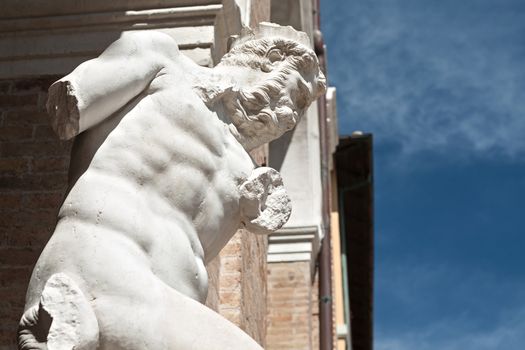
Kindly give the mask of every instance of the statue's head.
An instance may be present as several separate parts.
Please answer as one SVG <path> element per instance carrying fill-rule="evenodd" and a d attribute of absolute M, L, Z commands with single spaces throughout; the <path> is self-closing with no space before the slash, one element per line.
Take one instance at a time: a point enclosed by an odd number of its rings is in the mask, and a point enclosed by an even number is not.
<path fill-rule="evenodd" d="M 298 32 L 289 27 L 282 27 L 266 24 L 261 31 L 245 33 L 236 40 L 231 50 L 222 59 L 218 67 L 236 67 L 249 68 L 257 73 L 254 82 L 235 91 L 233 98 L 226 99 L 225 103 L 232 123 L 241 138 L 245 148 L 250 149 L 279 137 L 285 132 L 293 128 L 311 103 L 326 91 L 326 80 L 319 68 L 319 63 L 314 51 L 308 47 L 308 39 L 304 33 Z"/>

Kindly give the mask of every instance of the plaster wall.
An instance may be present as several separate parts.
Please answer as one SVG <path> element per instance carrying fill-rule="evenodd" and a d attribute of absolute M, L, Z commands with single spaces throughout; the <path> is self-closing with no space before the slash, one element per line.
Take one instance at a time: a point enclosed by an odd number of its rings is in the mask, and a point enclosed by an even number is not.
<path fill-rule="evenodd" d="M 319 147 L 319 136 L 317 110 L 317 103 L 313 103 L 296 127 L 289 135 L 271 143 L 269 157 L 269 165 L 280 171 L 293 204 L 293 210 L 286 227 L 315 227 L 321 225 L 321 184 L 319 166 L 320 162 Z"/>

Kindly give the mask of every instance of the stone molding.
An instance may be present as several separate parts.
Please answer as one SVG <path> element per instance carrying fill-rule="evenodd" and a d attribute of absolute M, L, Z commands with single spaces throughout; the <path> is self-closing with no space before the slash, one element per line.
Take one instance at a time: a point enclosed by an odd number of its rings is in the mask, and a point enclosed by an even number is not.
<path fill-rule="evenodd" d="M 321 230 L 320 226 L 306 226 L 302 227 L 288 227 L 282 228 L 269 236 L 268 259 L 268 263 L 294 262 L 303 261 L 310 261 L 311 273 L 315 272 L 315 261 L 320 245 L 319 239 Z"/>
<path fill-rule="evenodd" d="M 111 11 L 86 14 L 60 15 L 54 15 L 34 18 L 30 17 L 26 17 L 13 19 L 3 19 L 0 23 L 0 33 L 5 35 L 12 34 L 21 35 L 36 31 L 42 31 L 46 30 L 74 32 L 98 31 L 108 29 L 149 29 L 162 27 L 185 26 L 212 25 L 218 12 L 222 9 L 222 3 L 206 5 L 147 9 L 143 10 Z"/>
<path fill-rule="evenodd" d="M 154 1 L 138 0 L 126 1 L 120 0 L 109 2 L 100 0 L 85 2 L 58 0 L 43 8 L 37 0 L 26 0 L 23 7 L 16 0 L 5 0 L 0 7 L 0 79 L 47 75 L 61 75 L 69 73 L 72 69 L 82 62 L 97 56 L 124 32 L 128 31 L 156 29 L 173 37 L 184 54 L 202 66 L 212 66 L 227 50 L 226 43 L 229 36 L 240 32 L 241 26 L 246 25 L 241 18 L 250 16 L 241 13 L 243 8 L 251 9 L 242 4 L 248 0 L 162 0 Z"/>

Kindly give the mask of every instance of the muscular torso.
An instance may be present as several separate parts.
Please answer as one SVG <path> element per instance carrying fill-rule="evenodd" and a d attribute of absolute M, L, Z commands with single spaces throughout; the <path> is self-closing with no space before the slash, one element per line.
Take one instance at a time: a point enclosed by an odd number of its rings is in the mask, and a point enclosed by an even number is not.
<path fill-rule="evenodd" d="M 72 155 L 71 174 L 71 187 L 60 212 L 57 228 L 37 265 L 33 279 L 45 281 L 46 275 L 65 269 L 86 279 L 92 278 L 98 282 L 115 277 L 111 270 L 118 270 L 121 277 L 132 282 L 134 269 L 144 269 L 151 272 L 169 286 L 199 301 L 204 301 L 207 289 L 207 276 L 204 263 L 214 257 L 230 238 L 239 225 L 239 202 L 238 187 L 253 170 L 252 161 L 224 124 L 201 101 L 175 66 L 162 70 L 151 83 L 148 89 L 109 119 L 80 135 L 76 140 Z M 104 288 L 88 291 L 94 295 Z M 89 286 L 94 281 L 85 281 Z"/>

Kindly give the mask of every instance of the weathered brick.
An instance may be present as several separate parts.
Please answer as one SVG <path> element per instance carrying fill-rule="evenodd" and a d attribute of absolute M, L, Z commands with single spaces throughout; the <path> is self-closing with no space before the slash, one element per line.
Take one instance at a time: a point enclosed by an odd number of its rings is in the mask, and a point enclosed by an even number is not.
<path fill-rule="evenodd" d="M 0 230 L 14 229 L 18 228 L 39 226 L 44 227 L 48 227 L 54 225 L 56 222 L 56 217 L 57 209 L 51 210 L 42 210 L 32 211 L 22 210 L 9 213 L 5 213 L 2 215 L 0 215 Z"/>
<path fill-rule="evenodd" d="M 223 249 L 220 254 L 225 257 L 228 256 L 240 256 L 241 252 L 241 236 L 242 234 L 239 229 L 239 232 L 234 235 Z"/>
<path fill-rule="evenodd" d="M 206 302 L 206 306 L 217 312 L 219 308 L 219 285 L 220 263 L 220 254 L 206 264 L 206 268 L 208 273 L 208 292 Z"/>
<path fill-rule="evenodd" d="M 268 265 L 268 322 L 267 345 L 266 349 L 313 349 L 313 345 L 311 332 L 312 288 L 310 281 L 310 262 L 291 262 L 289 263 L 273 263 Z"/>
<path fill-rule="evenodd" d="M 0 344 L 3 344 L 0 346 L 0 350 L 12 350 L 16 349 L 16 345 L 15 339 L 16 341 L 16 330 L 18 326 L 18 322 L 14 323 L 7 323 L 6 321 L 5 327 L 7 328 L 0 329 Z"/>
<path fill-rule="evenodd" d="M 262 236 L 256 236 L 245 230 L 239 230 L 220 253 L 220 262 L 215 265 L 220 265 L 220 274 L 218 279 L 213 276 L 211 289 L 217 291 L 219 300 L 218 312 L 223 316 L 238 326 L 264 347 L 266 336 L 266 260 L 267 238 Z"/>
<path fill-rule="evenodd" d="M 57 208 L 61 203 L 64 195 L 60 192 L 53 192 L 51 193 L 33 193 L 24 195 L 24 207 L 30 209 L 44 209 Z"/>
<path fill-rule="evenodd" d="M 7 209 L 15 210 L 21 205 L 22 201 L 22 195 L 19 193 L 0 193 L 0 209 L 4 210 Z M 0 215 L 6 215 L 2 212 L 0 212 Z"/>
<path fill-rule="evenodd" d="M 30 277 L 32 270 L 31 268 L 27 267 L 2 266 L 0 269 L 0 290 L 6 288 L 11 288 L 13 289 L 26 287 Z"/>
<path fill-rule="evenodd" d="M 233 291 L 228 291 L 222 290 L 220 294 L 221 307 L 222 305 L 231 306 L 235 307 L 240 305 L 240 302 L 241 294 L 239 293 L 240 289 L 240 285 L 236 288 L 237 289 L 233 288 Z"/>
<path fill-rule="evenodd" d="M 16 93 L 20 93 L 21 92 L 25 93 L 30 92 L 34 92 L 47 91 L 49 87 L 53 82 L 58 79 L 55 77 L 45 77 L 47 78 L 29 79 L 23 79 L 17 80 L 12 83 L 12 87 L 11 92 Z"/>
<path fill-rule="evenodd" d="M 4 315 L 11 314 L 15 321 L 18 321 L 20 316 L 22 315 L 25 302 L 25 290 L 30 276 L 30 272 L 25 279 L 22 284 L 16 286 L 10 285 L 6 287 L 0 287 L 0 309 L 4 309 Z"/>
<path fill-rule="evenodd" d="M 10 127 L 4 127 L 0 128 L 0 141 L 5 141 L 26 140 L 31 139 L 33 135 L 33 131 L 31 127 L 25 126 L 12 126 Z"/>
<path fill-rule="evenodd" d="M 3 80 L 5 81 L 0 81 L 0 94 L 5 94 L 11 91 L 12 81 L 10 80 Z"/>
<path fill-rule="evenodd" d="M 266 236 L 256 235 L 245 230 L 240 230 L 241 234 L 242 264 L 242 274 L 244 277 L 241 281 L 242 298 L 241 301 L 241 313 L 242 317 L 241 328 L 251 335 L 255 339 L 265 348 L 266 346 L 267 324 L 267 260 L 266 262 L 268 240 Z"/>
<path fill-rule="evenodd" d="M 311 302 L 311 325 L 312 349 L 319 349 L 319 298 L 318 294 L 319 290 L 318 280 L 319 276 L 319 273 L 316 273 L 314 277 L 314 281 L 312 285 Z M 335 331 L 334 334 L 334 342 L 337 336 Z M 334 308 L 334 318 L 335 316 L 335 310 Z M 335 304 L 334 304 L 333 303 L 335 309 Z"/>
<path fill-rule="evenodd" d="M 222 267 L 221 273 L 225 273 L 225 271 L 229 271 L 231 272 L 236 271 L 240 271 L 241 269 L 241 258 L 240 254 L 236 256 L 232 256 L 222 255 L 221 260 L 221 269 Z"/>
<path fill-rule="evenodd" d="M 220 277 L 221 284 L 223 285 L 223 289 L 233 288 L 237 288 L 240 284 L 241 280 L 241 275 L 240 273 L 232 274 L 222 273 Z"/>
<path fill-rule="evenodd" d="M 25 302 L 24 298 L 17 295 L 13 295 L 13 291 L 11 288 L 11 293 L 2 293 L 0 290 L 0 309 L 3 309 L 6 315 L 15 321 L 18 321 L 20 316 L 22 315 Z"/>
<path fill-rule="evenodd" d="M 36 106 L 38 102 L 38 94 L 33 93 L 31 94 L 24 95 L 4 94 L 0 94 L 0 108 L 8 110 L 13 109 L 23 108 L 28 109 L 32 106 Z"/>
<path fill-rule="evenodd" d="M 38 141 L 36 142 L 4 142 L 0 150 L 0 156 L 9 156 L 13 157 L 18 156 L 40 156 L 45 155 L 64 156 L 70 153 L 70 144 L 66 142 L 46 141 Z"/>
<path fill-rule="evenodd" d="M 237 325 L 241 324 L 240 323 L 241 317 L 239 309 L 235 308 L 231 309 L 222 308 L 221 306 L 220 310 L 220 314 L 231 322 Z"/>
<path fill-rule="evenodd" d="M 49 125 L 49 118 L 47 114 L 48 113 L 36 111 L 36 106 L 30 110 L 20 111 L 10 111 L 5 113 L 4 120 L 4 126 L 28 126 L 32 127 L 34 125 Z"/>
<path fill-rule="evenodd" d="M 20 317 L 22 314 L 23 309 L 19 307 L 15 306 L 11 306 L 10 308 L 0 308 L 0 317 L 4 322 L 9 323 L 15 325 L 19 323 Z M 16 328 L 15 326 L 15 331 L 12 335 L 16 334 Z"/>
<path fill-rule="evenodd" d="M 25 158 L 0 158 L 0 176 L 8 176 L 19 175 L 27 172 L 29 168 L 28 167 L 29 161 Z"/>
<path fill-rule="evenodd" d="M 12 267 L 19 267 L 32 266 L 35 264 L 40 252 L 39 250 L 35 250 L 28 248 L 10 248 L 0 247 L 0 265 Z"/>
<path fill-rule="evenodd" d="M 57 173 L 55 174 L 34 175 L 12 176 L 6 176 L 0 177 L 0 191 L 42 191 L 63 190 L 67 185 L 67 174 L 63 173 Z"/>
<path fill-rule="evenodd" d="M 52 130 L 51 126 L 47 125 L 35 125 L 34 128 L 33 134 L 33 138 L 36 140 L 58 140 L 58 138 L 54 131 Z"/>
<path fill-rule="evenodd" d="M 69 164 L 69 157 L 45 157 L 43 158 L 39 157 L 32 160 L 31 165 L 31 169 L 33 173 L 59 172 L 67 171 Z"/>
<path fill-rule="evenodd" d="M 61 142 L 53 134 L 49 124 L 49 118 L 44 110 L 47 88 L 56 78 L 7 80 L 0 81 L 0 244 L 0 350 L 15 349 L 16 328 L 23 310 L 25 295 L 32 268 L 55 226 L 57 217 L 57 210 L 67 183 L 70 142 Z"/>
<path fill-rule="evenodd" d="M 30 247 L 36 249 L 41 249 L 47 242 L 50 238 L 55 225 L 56 215 L 51 216 L 49 217 L 47 225 L 42 224 L 38 225 L 31 224 L 18 227 L 9 227 L 5 233 L 1 243 L 3 246 L 20 247 Z"/>

